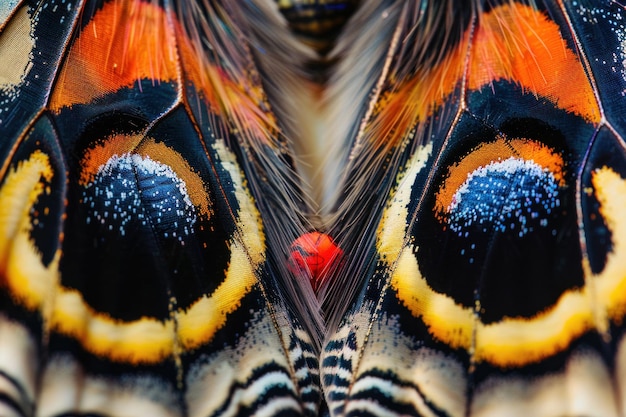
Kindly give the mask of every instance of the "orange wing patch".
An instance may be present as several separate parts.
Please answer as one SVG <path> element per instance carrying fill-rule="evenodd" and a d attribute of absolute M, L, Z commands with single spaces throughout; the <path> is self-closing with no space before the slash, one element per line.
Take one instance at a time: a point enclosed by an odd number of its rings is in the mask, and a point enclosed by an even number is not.
<path fill-rule="evenodd" d="M 557 107 L 580 116 L 589 122 L 600 123 L 601 113 L 594 92 L 583 65 L 574 51 L 569 48 L 566 41 L 561 35 L 557 24 L 549 20 L 545 14 L 530 7 L 516 3 L 499 6 L 480 16 L 475 32 L 467 31 L 457 46 L 449 52 L 448 57 L 437 65 L 419 69 L 413 77 L 403 82 L 400 87 L 383 96 L 377 106 L 378 113 L 370 125 L 374 131 L 370 136 L 374 138 L 384 138 L 388 146 L 397 146 L 415 125 L 424 121 L 446 102 L 457 86 L 461 84 L 466 73 L 465 89 L 478 90 L 502 79 L 517 84 L 527 93 L 547 99 Z"/>
<path fill-rule="evenodd" d="M 78 103 L 88 103 L 97 98 L 124 87 L 131 87 L 137 80 L 150 79 L 156 82 L 168 82 L 176 80 L 178 72 L 176 61 L 175 42 L 174 34 L 168 22 L 166 12 L 155 4 L 136 1 L 115 0 L 104 5 L 82 31 L 71 48 L 52 96 L 50 106 L 53 111 Z"/>
<path fill-rule="evenodd" d="M 550 20 L 542 13 L 528 6 L 515 3 L 503 5 L 482 16 L 473 41 L 468 80 L 469 90 L 477 90 L 491 83 L 502 79 L 519 84 L 525 91 L 548 99 L 560 108 L 578 115 L 593 123 L 600 122 L 600 111 L 592 87 L 581 63 L 576 54 L 570 50 L 560 33 L 558 25 Z"/>
<path fill-rule="evenodd" d="M 198 45 L 191 41 L 181 26 L 177 23 L 176 28 L 177 37 L 179 41 L 178 46 L 183 72 L 185 77 L 209 104 L 216 113 L 229 115 L 237 131 L 248 134 L 253 137 L 271 140 L 275 137 L 273 133 L 279 130 L 277 121 L 272 113 L 266 110 L 269 106 L 260 85 L 255 85 L 248 77 L 249 69 L 244 67 L 241 62 L 229 66 L 228 71 L 215 65 L 208 61 L 204 52 L 199 49 Z"/>

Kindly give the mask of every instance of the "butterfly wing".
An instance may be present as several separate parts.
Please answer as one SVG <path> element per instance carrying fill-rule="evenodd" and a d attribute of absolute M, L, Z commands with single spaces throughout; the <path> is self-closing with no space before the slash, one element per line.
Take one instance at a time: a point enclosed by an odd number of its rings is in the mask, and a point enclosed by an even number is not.
<path fill-rule="evenodd" d="M 332 329 L 322 355 L 322 380 L 332 415 L 620 415 L 621 402 L 623 293 L 620 211 L 623 190 L 623 7 L 615 2 L 472 2 L 461 8 L 456 2 L 363 2 L 333 53 L 344 58 L 327 80 L 325 133 L 334 138 L 326 183 L 311 192 L 322 206 L 309 208 L 291 165 L 299 163 L 280 131 L 305 139 L 309 126 L 293 122 L 307 109 L 287 109 L 299 78 L 282 77 L 305 64 L 307 56 L 295 46 L 271 48 L 267 3 L 109 1 L 10 1 L 0 4 L 0 54 L 7 63 L 0 68 L 1 181 L 0 186 L 0 404 L 3 414 L 184 415 L 318 414 L 319 395 L 315 339 L 319 326 L 311 290 L 291 281 L 283 258 L 289 243 L 305 229 L 303 217 L 321 208 L 323 218 L 335 220 L 332 233 L 347 254 L 336 278 L 320 293 Z M 295 56 L 298 62 L 287 72 L 280 66 Z"/>
<path fill-rule="evenodd" d="M 623 367 L 624 269 L 619 208 L 623 206 L 625 166 L 622 113 L 624 109 L 623 6 L 613 2 L 502 2 L 477 3 L 463 10 L 455 4 L 408 4 L 395 24 L 400 33 L 373 112 L 363 128 L 363 142 L 387 141 L 387 145 L 375 147 L 388 163 L 383 172 L 395 172 L 395 179 L 379 181 L 386 202 L 376 228 L 360 237 L 370 262 L 352 261 L 339 281 L 357 290 L 342 318 L 323 349 L 321 364 L 323 382 L 332 415 L 542 416 L 623 414 Z M 428 19 L 440 22 L 426 31 Z M 350 219 L 351 207 L 345 208 L 344 219 Z M 365 184 L 356 192 L 367 193 Z"/>
<path fill-rule="evenodd" d="M 0 80 L 2 141 L 0 271 L 0 415 L 122 415 L 203 416 L 267 414 L 316 415 L 320 400 L 315 343 L 279 289 L 281 273 L 274 243 L 267 243 L 268 227 L 260 215 L 276 198 L 292 209 L 299 192 L 296 184 L 273 183 L 266 167 L 283 174 L 291 170 L 273 115 L 268 108 L 240 22 L 239 9 L 217 2 L 179 4 L 115 0 L 107 1 L 39 1 L 11 2 L 1 10 L 0 56 L 5 63 Z M 297 225 L 290 229 L 295 235 L 300 220 L 286 210 L 275 212 L 270 223 Z"/>

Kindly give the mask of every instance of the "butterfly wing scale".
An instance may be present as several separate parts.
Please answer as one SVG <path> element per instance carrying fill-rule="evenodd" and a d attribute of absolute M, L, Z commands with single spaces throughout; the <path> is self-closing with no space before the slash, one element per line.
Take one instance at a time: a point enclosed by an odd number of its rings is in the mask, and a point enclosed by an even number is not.
<path fill-rule="evenodd" d="M 200 53 L 202 42 L 194 43 L 177 17 L 185 6 L 127 1 L 98 2 L 35 2 L 16 5 L 1 36 L 13 51 L 17 46 L 27 58 L 9 70 L 2 91 L 8 103 L 2 114 L 5 164 L 1 189 L 3 210 L 2 269 L 2 407 L 10 415 L 63 415 L 69 413 L 100 415 L 249 415 L 254 412 L 316 415 L 320 400 L 313 342 L 277 289 L 278 272 L 267 249 L 263 222 L 249 186 L 258 183 L 247 170 L 256 158 L 267 158 L 289 170 L 288 162 L 278 152 L 271 112 L 261 110 L 262 91 L 245 74 L 252 64 L 245 48 L 233 46 L 236 31 L 204 32 L 198 35 L 216 51 L 234 53 L 226 57 Z M 220 4 L 208 4 L 210 17 L 226 28 L 232 16 Z"/>
<path fill-rule="evenodd" d="M 623 7 L 615 3 L 555 2 L 493 2 L 477 6 L 454 42 L 440 44 L 441 57 L 431 61 L 410 54 L 406 45 L 395 52 L 389 82 L 365 131 L 366 140 L 388 140 L 388 159 L 397 175 L 369 249 L 374 262 L 348 265 L 349 277 L 369 277 L 321 353 L 322 380 L 332 412 L 338 415 L 431 415 L 444 416 L 541 415 L 621 415 L 622 295 L 623 268 L 618 260 L 620 228 L 610 207 L 621 206 L 620 190 L 623 179 L 623 141 L 615 112 L 623 108 L 621 47 Z M 420 26 L 420 13 L 406 13 L 414 19 L 399 38 L 405 39 Z M 441 26 L 454 39 L 456 28 Z M 453 20 L 463 22 L 463 13 L 459 8 Z M 430 34 L 428 39 L 447 39 Z"/>
<path fill-rule="evenodd" d="M 30 1 L 4 1 L 0 6 L 0 116 L 2 166 L 0 192 L 0 415 L 113 415 L 221 416 L 325 414 L 320 383 L 331 415 L 500 416 L 623 415 L 624 358 L 623 321 L 625 312 L 622 209 L 626 193 L 624 155 L 624 6 L 616 2 L 566 1 L 418 2 L 363 2 L 338 38 L 321 78 L 307 79 L 307 60 L 315 56 L 288 39 L 286 25 L 271 2 Z M 285 266 L 289 243 L 310 227 L 308 221 L 329 230 L 346 254 L 318 295 L 329 325 L 318 368 L 318 343 L 323 327 L 312 291 Z M 308 144 L 318 127 L 332 151 L 322 163 L 328 176 L 317 184 L 307 184 Z M 326 107 L 319 118 L 304 121 L 307 111 L 291 102 L 317 98 Z M 323 94 L 313 83 L 326 82 Z"/>

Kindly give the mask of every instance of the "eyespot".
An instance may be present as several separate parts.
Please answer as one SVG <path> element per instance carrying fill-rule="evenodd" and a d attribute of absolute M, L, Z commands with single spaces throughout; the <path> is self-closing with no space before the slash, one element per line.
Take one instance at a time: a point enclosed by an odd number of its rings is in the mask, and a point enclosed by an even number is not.
<path fill-rule="evenodd" d="M 563 259 L 582 259 L 577 232 L 574 187 L 570 187 L 571 175 L 568 171 L 565 150 L 545 143 L 534 138 L 510 137 L 501 132 L 494 140 L 480 143 L 464 152 L 449 152 L 448 161 L 435 177 L 431 197 L 426 198 L 411 232 L 415 245 L 420 271 L 433 289 L 451 298 L 460 305 L 472 308 L 480 301 L 481 318 L 486 324 L 506 317 L 531 317 L 554 303 L 563 291 L 584 285 L 581 262 L 563 262 Z"/>
<path fill-rule="evenodd" d="M 564 162 L 561 156 L 546 146 L 532 140 L 523 139 L 507 140 L 501 136 L 496 141 L 480 145 L 460 161 L 451 166 L 437 192 L 434 213 L 435 217 L 441 222 L 444 228 L 448 228 L 462 236 L 474 231 L 481 233 L 516 233 L 520 238 L 538 227 L 548 227 L 550 214 L 560 207 L 560 188 L 565 186 L 564 175 Z"/>

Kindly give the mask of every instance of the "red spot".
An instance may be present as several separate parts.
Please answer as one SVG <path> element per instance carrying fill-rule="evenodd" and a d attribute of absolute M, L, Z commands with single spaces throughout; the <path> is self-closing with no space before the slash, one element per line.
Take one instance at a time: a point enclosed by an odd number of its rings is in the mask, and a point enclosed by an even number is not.
<path fill-rule="evenodd" d="M 307 275 L 314 290 L 317 291 L 323 283 L 327 281 L 330 275 L 329 272 L 334 270 L 333 265 L 340 261 L 343 256 L 343 251 L 337 246 L 332 238 L 324 233 L 315 232 L 311 232 L 302 235 L 293 242 L 290 249 L 289 270 L 296 275 Z"/>

